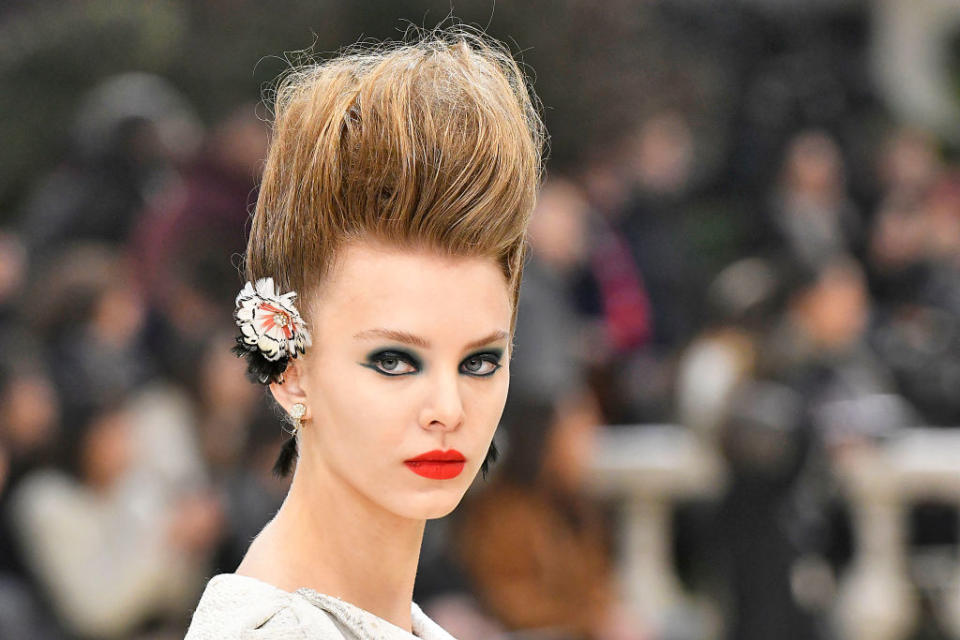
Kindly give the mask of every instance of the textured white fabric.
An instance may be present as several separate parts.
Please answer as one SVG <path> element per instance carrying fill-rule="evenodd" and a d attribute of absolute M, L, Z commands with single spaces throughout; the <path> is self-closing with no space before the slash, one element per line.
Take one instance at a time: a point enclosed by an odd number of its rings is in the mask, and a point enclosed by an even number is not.
<path fill-rule="evenodd" d="M 409 640 L 417 638 L 424 640 L 455 640 L 425 614 L 416 603 L 411 603 L 413 634 L 369 612 L 341 599 L 303 587 L 291 593 L 251 577 L 230 573 L 216 575 L 210 579 L 195 610 L 185 640 Z"/>

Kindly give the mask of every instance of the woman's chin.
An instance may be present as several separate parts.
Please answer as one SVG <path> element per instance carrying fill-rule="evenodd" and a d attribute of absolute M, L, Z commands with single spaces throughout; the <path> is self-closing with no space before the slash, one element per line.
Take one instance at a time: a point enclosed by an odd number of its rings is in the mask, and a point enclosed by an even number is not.
<path fill-rule="evenodd" d="M 404 505 L 398 505 L 397 514 L 412 519 L 424 520 L 442 518 L 450 514 L 458 505 L 462 497 L 462 491 L 455 494 L 444 492 L 432 492 L 432 495 L 420 495 L 404 501 Z"/>

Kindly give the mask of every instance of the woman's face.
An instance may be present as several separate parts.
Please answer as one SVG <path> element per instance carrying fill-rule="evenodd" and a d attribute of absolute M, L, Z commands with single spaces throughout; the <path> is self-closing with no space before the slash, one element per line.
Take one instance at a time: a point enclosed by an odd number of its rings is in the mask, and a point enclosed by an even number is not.
<path fill-rule="evenodd" d="M 446 257 L 432 253 L 400 250 L 366 241 L 347 246 L 316 299 L 311 330 L 313 345 L 297 362 L 299 382 L 308 408 L 301 437 L 301 455 L 297 475 L 305 474 L 310 483 L 341 483 L 361 497 L 403 517 L 425 519 L 441 517 L 454 510 L 480 468 L 502 414 L 508 390 L 511 304 L 507 280 L 494 260 L 487 258 Z M 466 463 L 455 477 L 440 479 L 417 474 L 405 461 L 433 450 L 462 452 Z"/>

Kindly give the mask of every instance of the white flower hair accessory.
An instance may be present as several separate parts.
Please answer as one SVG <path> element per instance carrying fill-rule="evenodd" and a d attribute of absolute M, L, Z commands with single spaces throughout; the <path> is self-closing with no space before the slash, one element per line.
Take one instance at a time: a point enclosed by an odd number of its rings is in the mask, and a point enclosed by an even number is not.
<path fill-rule="evenodd" d="M 234 354 L 248 361 L 248 376 L 252 381 L 264 384 L 272 382 L 283 383 L 283 374 L 290 360 L 305 352 L 305 348 L 312 344 L 309 332 L 293 301 L 297 294 L 293 291 L 282 294 L 277 294 L 272 276 L 257 280 L 255 285 L 248 281 L 236 298 L 236 307 L 233 316 L 241 333 L 236 338 L 236 345 L 231 349 Z"/>

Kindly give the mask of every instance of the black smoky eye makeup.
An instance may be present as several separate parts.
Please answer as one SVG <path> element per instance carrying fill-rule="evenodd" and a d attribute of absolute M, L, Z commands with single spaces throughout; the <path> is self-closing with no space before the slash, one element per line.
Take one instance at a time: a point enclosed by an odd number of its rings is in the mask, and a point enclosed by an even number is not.
<path fill-rule="evenodd" d="M 383 375 L 391 377 L 395 377 L 419 372 L 422 368 L 420 361 L 416 357 L 409 353 L 401 350 L 392 349 L 388 350 L 382 350 L 373 352 L 367 356 L 367 362 L 361 362 L 357 364 L 369 368 Z M 406 363 L 414 367 L 413 371 L 400 371 L 395 373 L 390 371 L 402 369 L 402 363 Z"/>
<path fill-rule="evenodd" d="M 396 349 L 374 351 L 367 357 L 367 361 L 357 363 L 363 366 L 369 368 L 384 376 L 395 377 L 417 373 L 423 368 L 420 360 L 408 352 Z M 499 348 L 485 352 L 480 352 L 470 355 L 461 362 L 460 371 L 473 377 L 489 377 L 502 367 L 500 363 L 503 353 Z M 403 371 L 402 363 L 410 364 L 415 369 L 411 371 Z"/>
<path fill-rule="evenodd" d="M 466 373 L 475 377 L 488 377 L 494 374 L 501 367 L 500 360 L 503 354 L 502 350 L 492 350 L 494 351 L 476 353 L 466 358 L 462 363 L 466 368 Z M 482 373 L 478 372 L 484 369 L 485 363 L 493 364 L 493 368 Z M 478 369 L 472 369 L 475 365 Z"/>

